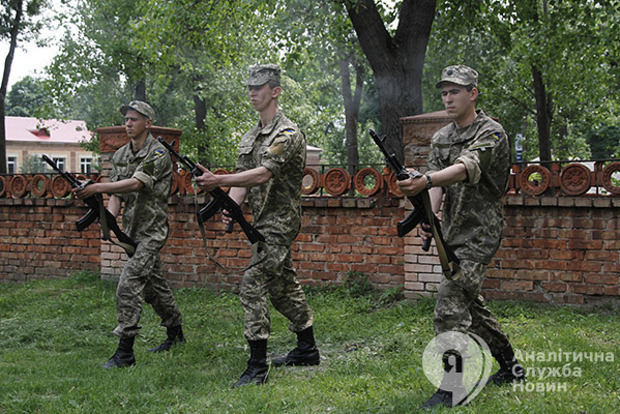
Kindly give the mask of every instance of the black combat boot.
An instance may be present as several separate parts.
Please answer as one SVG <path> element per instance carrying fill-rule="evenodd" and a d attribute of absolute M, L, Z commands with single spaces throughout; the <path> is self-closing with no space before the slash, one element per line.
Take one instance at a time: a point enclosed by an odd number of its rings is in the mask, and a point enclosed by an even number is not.
<path fill-rule="evenodd" d="M 120 368 L 135 365 L 136 362 L 133 351 L 133 348 L 135 337 L 129 337 L 125 338 L 121 338 L 117 349 L 115 353 L 102 367 L 108 369 L 113 368 Z"/>
<path fill-rule="evenodd" d="M 468 394 L 463 382 L 463 357 L 459 354 L 443 355 L 444 374 L 440 386 L 437 390 L 422 406 L 423 409 L 432 408 L 436 406 L 442 406 L 451 407 L 463 404 Z"/>
<path fill-rule="evenodd" d="M 313 328 L 312 326 L 302 331 L 297 333 L 297 347 L 290 351 L 287 355 L 273 359 L 272 364 L 277 367 L 280 366 L 302 366 L 319 365 L 320 361 L 320 355 L 315 343 L 313 332 Z"/>
<path fill-rule="evenodd" d="M 167 338 L 158 346 L 147 351 L 151 352 L 156 352 L 169 351 L 173 345 L 181 344 L 186 342 L 183 333 L 181 324 L 180 326 L 167 327 Z"/>
<path fill-rule="evenodd" d="M 238 381 L 232 386 L 235 388 L 249 384 L 256 384 L 260 385 L 266 383 L 269 371 L 269 366 L 267 363 L 267 340 L 259 340 L 257 341 L 249 341 L 251 355 L 246 369 Z"/>
<path fill-rule="evenodd" d="M 506 347 L 497 352 L 492 352 L 493 357 L 498 361 L 500 368 L 496 373 L 490 376 L 487 383 L 492 383 L 496 385 L 502 385 L 525 380 L 525 371 L 522 365 L 518 361 L 515 356 L 512 346 L 509 343 Z"/>

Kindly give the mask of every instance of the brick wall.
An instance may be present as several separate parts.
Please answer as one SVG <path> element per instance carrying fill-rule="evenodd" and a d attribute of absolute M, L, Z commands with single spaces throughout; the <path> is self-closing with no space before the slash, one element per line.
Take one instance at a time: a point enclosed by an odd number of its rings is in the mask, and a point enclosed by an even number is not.
<path fill-rule="evenodd" d="M 22 199 L 0 198 L 0 280 L 21 282 L 50 277 L 64 277 L 81 269 L 99 271 L 101 245 L 98 229 L 94 226 L 81 233 L 77 232 L 75 223 L 85 211 L 83 207 L 76 207 L 72 200 L 49 199 Z"/>
<path fill-rule="evenodd" d="M 620 202 L 618 198 L 530 198 L 506 197 L 506 225 L 502 247 L 490 265 L 484 291 L 486 297 L 494 299 L 522 299 L 543 302 L 577 304 L 617 301 L 620 297 L 620 232 L 617 213 Z M 341 283 L 349 271 L 363 272 L 377 287 L 404 286 L 406 296 L 427 295 L 434 290 L 441 277 L 436 251 L 423 252 L 415 231 L 406 238 L 396 237 L 395 225 L 406 213 L 403 201 L 392 197 L 379 196 L 371 198 L 341 198 L 305 197 L 302 231 L 294 245 L 294 260 L 302 282 L 311 285 Z M 66 199 L 22 199 L 2 198 L 0 205 L 0 281 L 22 281 L 50 277 L 64 277 L 81 269 L 100 271 L 105 278 L 118 278 L 124 262 L 124 253 L 117 247 L 100 240 L 96 225 L 79 234 L 75 229 L 75 222 L 85 211 L 81 201 Z M 167 277 L 175 287 L 196 286 L 230 290 L 236 289 L 250 256 L 249 244 L 237 226 L 232 234 L 225 233 L 223 225 L 215 218 L 206 222 L 207 252 L 225 267 L 226 272 L 208 260 L 195 217 L 194 196 L 171 196 L 169 206 L 170 236 L 162 255 Z M 197 202 L 202 205 L 205 199 L 200 195 Z"/>
<path fill-rule="evenodd" d="M 349 271 L 364 272 L 376 286 L 383 287 L 404 285 L 403 255 L 403 239 L 392 237 L 400 209 L 398 200 L 384 199 L 343 199 L 307 198 L 304 202 L 303 228 L 293 247 L 293 258 L 302 283 L 315 285 L 342 282 Z M 169 279 L 177 286 L 205 286 L 216 289 L 236 289 L 251 255 L 249 243 L 237 225 L 233 234 L 225 234 L 223 224 L 216 217 L 205 223 L 207 246 L 205 250 L 196 219 L 196 211 L 193 197 L 176 197 L 171 198 L 170 210 L 171 230 L 167 245 L 162 251 L 162 259 Z M 106 274 L 109 277 L 118 274 L 118 269 L 109 268 Z M 217 261 L 224 269 L 212 263 L 207 254 Z M 197 201 L 202 205 L 203 200 L 200 196 Z"/>
<path fill-rule="evenodd" d="M 569 196 L 561 191 L 583 191 L 579 181 L 572 187 L 561 186 L 563 168 L 559 166 L 549 173 L 548 185 L 558 190 L 555 196 L 533 196 L 527 192 L 539 189 L 522 187 L 524 177 L 517 172 L 513 177 L 505 201 L 506 225 L 503 244 L 489 268 L 483 294 L 492 299 L 518 299 L 565 304 L 583 304 L 607 301 L 620 302 L 620 231 L 618 224 L 619 190 L 609 184 L 609 166 L 600 165 L 587 178 L 588 186 L 604 186 L 611 192 Z M 376 287 L 403 286 L 407 297 L 432 294 L 442 277 L 434 246 L 429 253 L 422 251 L 416 229 L 403 239 L 396 236 L 396 223 L 408 214 L 408 202 L 394 193 L 393 176 L 389 171 L 375 172 L 378 182 L 372 189 L 356 187 L 361 180 L 340 169 L 333 169 L 313 177 L 313 183 L 304 189 L 302 230 L 293 247 L 293 257 L 302 283 L 315 285 L 341 283 L 350 271 L 363 272 Z M 99 232 L 96 224 L 83 233 L 75 232 L 75 221 L 86 211 L 81 201 L 62 198 L 52 198 L 53 180 L 48 183 L 40 178 L 36 198 L 28 176 L 13 186 L 11 177 L 0 177 L 0 280 L 19 281 L 49 277 L 62 277 L 81 269 L 100 271 L 104 278 L 117 278 L 123 268 L 124 254 L 119 248 L 99 239 Z M 233 234 L 226 234 L 220 220 L 212 219 L 206 223 L 206 251 L 195 219 L 196 201 L 200 207 L 205 203 L 204 195 L 192 196 L 187 177 L 182 174 L 175 176 L 175 190 L 169 201 L 170 238 L 161 255 L 167 275 L 174 287 L 195 286 L 232 290 L 236 289 L 250 256 L 249 244 L 237 225 Z M 434 114 L 427 123 L 420 117 L 404 120 L 405 150 L 408 157 L 425 157 L 424 148 L 431 134 L 446 120 Z M 345 196 L 352 187 L 356 188 L 364 197 Z M 225 268 L 220 268 L 208 260 L 207 253 Z M 422 166 L 418 159 L 408 159 L 407 164 Z M 66 193 L 55 188 L 54 193 L 59 197 Z M 249 222 L 252 217 L 243 205 Z"/>
<path fill-rule="evenodd" d="M 579 304 L 597 302 L 620 297 L 620 229 L 618 225 L 618 215 L 619 199 L 575 198 L 564 198 L 546 197 L 533 200 L 516 197 L 508 198 L 505 209 L 506 225 L 502 247 L 489 267 L 488 277 L 484 285 L 487 298 L 502 299 L 525 299 L 542 302 Z"/>

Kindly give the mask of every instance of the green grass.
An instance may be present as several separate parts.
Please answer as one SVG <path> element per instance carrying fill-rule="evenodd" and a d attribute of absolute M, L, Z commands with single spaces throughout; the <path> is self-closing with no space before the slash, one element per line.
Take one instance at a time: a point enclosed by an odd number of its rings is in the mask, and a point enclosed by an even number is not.
<path fill-rule="evenodd" d="M 114 284 L 99 280 L 97 275 L 83 273 L 64 280 L 51 280 L 21 284 L 0 284 L 0 413 L 386 413 L 414 413 L 435 390 L 422 370 L 422 352 L 433 336 L 432 322 L 433 302 L 427 299 L 416 301 L 389 301 L 389 296 L 350 284 L 335 290 L 308 289 L 308 297 L 315 314 L 315 331 L 323 359 L 320 366 L 307 368 L 273 368 L 267 385 L 230 389 L 245 368 L 248 352 L 242 329 L 243 311 L 235 294 L 196 289 L 183 289 L 175 292 L 185 320 L 184 329 L 188 342 L 168 353 L 152 354 L 145 351 L 164 340 L 165 332 L 149 305 L 144 306 L 141 334 L 136 341 L 135 351 L 138 364 L 128 369 L 105 370 L 100 367 L 114 352 L 117 342 L 110 332 L 115 326 Z M 543 352 L 613 353 L 613 362 L 583 360 L 569 365 L 580 369 L 580 375 L 560 378 L 530 378 L 530 383 L 566 383 L 566 391 L 544 392 L 487 386 L 469 406 L 436 411 L 462 413 L 620 413 L 620 351 L 620 318 L 613 308 L 583 309 L 553 307 L 522 303 L 491 303 L 491 307 L 516 347 L 524 353 Z M 272 337 L 269 343 L 270 355 L 284 353 L 294 346 L 295 338 L 287 329 L 287 320 L 272 310 Z M 528 368 L 563 368 L 566 362 L 523 361 Z"/>

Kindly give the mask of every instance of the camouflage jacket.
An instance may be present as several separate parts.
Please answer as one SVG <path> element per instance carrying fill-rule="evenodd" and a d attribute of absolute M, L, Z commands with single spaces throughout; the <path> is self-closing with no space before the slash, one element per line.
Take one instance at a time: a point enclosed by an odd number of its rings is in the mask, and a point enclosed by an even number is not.
<path fill-rule="evenodd" d="M 236 170 L 240 172 L 263 166 L 267 168 L 272 174 L 272 178 L 262 185 L 252 187 L 248 189 L 248 199 L 253 215 L 253 226 L 264 235 L 268 243 L 282 245 L 291 245 L 298 234 L 301 227 L 301 189 L 306 153 L 306 141 L 304 135 L 297 126 L 279 111 L 269 124 L 262 128 L 260 122 L 251 130 L 242 137 L 239 149 Z"/>
<path fill-rule="evenodd" d="M 166 242 L 169 230 L 167 218 L 168 197 L 171 189 L 172 179 L 172 162 L 168 151 L 149 133 L 143 146 L 135 155 L 132 150 L 131 143 L 126 144 L 115 153 L 112 160 L 113 164 L 110 178 L 113 182 L 134 177 L 144 185 L 139 191 L 128 193 L 120 193 L 116 194 L 123 202 L 123 210 L 122 219 L 123 231 L 137 242 L 151 249 L 161 249 Z"/>
<path fill-rule="evenodd" d="M 501 125 L 487 116 L 482 111 L 478 111 L 477 116 L 472 124 L 464 128 L 457 128 L 453 122 L 436 132 L 431 141 L 431 148 L 428 159 L 429 171 L 437 171 L 458 163 L 464 164 L 467 170 L 467 180 L 445 187 L 442 230 L 447 243 L 452 247 L 459 258 L 487 264 L 500 246 L 504 223 L 502 199 L 507 185 L 511 165 L 509 140 Z"/>

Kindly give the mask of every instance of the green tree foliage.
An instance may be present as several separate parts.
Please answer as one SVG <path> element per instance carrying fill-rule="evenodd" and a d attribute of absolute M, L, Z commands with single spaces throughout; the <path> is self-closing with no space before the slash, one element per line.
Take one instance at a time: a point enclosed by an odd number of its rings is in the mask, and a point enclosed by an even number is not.
<path fill-rule="evenodd" d="M 320 145 L 320 135 L 315 133 L 323 127 L 325 113 L 317 110 L 312 100 L 315 90 L 299 83 L 311 77 L 323 81 L 323 75 L 309 76 L 305 70 L 299 70 L 295 59 L 288 57 L 300 55 L 303 48 L 282 49 L 283 42 L 273 34 L 278 32 L 273 24 L 275 17 L 287 14 L 286 3 L 265 1 L 258 3 L 231 1 L 215 1 L 195 2 L 190 0 L 130 2 L 111 0 L 81 0 L 83 12 L 77 15 L 72 31 L 66 35 L 62 52 L 51 67 L 54 96 L 68 108 L 80 110 L 91 129 L 120 122 L 118 106 L 137 96 L 130 80 L 143 80 L 147 99 L 153 106 L 157 114 L 156 124 L 183 129 L 183 150 L 198 156 L 206 165 L 232 165 L 236 156 L 236 147 L 242 133 L 258 120 L 249 103 L 244 85 L 249 65 L 273 61 L 284 66 L 282 108 L 306 130 L 310 144 Z"/>
<path fill-rule="evenodd" d="M 480 106 L 493 116 L 498 116 L 512 138 L 520 132 L 526 136 L 524 157 L 529 159 L 549 153 L 552 159 L 589 158 L 590 154 L 585 138 L 587 132 L 605 124 L 620 125 L 618 100 L 613 92 L 618 86 L 618 59 L 620 31 L 620 5 L 617 1 L 599 0 L 538 0 L 516 1 L 483 0 L 474 2 L 443 0 L 439 5 L 425 68 L 425 94 L 429 99 L 427 109 L 443 109 L 439 96 L 434 87 L 443 67 L 452 64 L 465 63 L 480 71 Z"/>
<path fill-rule="evenodd" d="M 373 83 L 370 69 L 362 52 L 354 29 L 343 5 L 332 0 L 312 2 L 297 0 L 287 0 L 285 9 L 275 15 L 273 37 L 278 40 L 278 46 L 285 57 L 284 65 L 287 72 L 303 85 L 310 105 L 305 111 L 317 120 L 306 127 L 310 143 L 323 148 L 322 158 L 333 164 L 348 164 L 353 170 L 357 165 L 383 162 L 376 149 L 365 144 L 371 140 L 363 131 L 367 129 L 366 123 L 377 124 L 378 112 L 364 111 L 367 94 Z M 311 26 L 319 30 L 307 30 Z M 307 114 L 299 113 L 305 119 Z"/>
<path fill-rule="evenodd" d="M 25 174 L 34 174 L 43 173 L 47 172 L 46 165 L 42 159 L 40 155 L 27 155 L 24 159 L 22 164 L 20 167 L 20 173 Z"/>
<path fill-rule="evenodd" d="M 372 69 L 374 75 L 379 106 L 379 114 L 382 132 L 386 135 L 388 144 L 402 159 L 402 131 L 400 118 L 418 114 L 423 111 L 422 76 L 426 51 L 435 12 L 436 0 L 405 0 L 392 2 L 391 6 L 381 1 L 367 0 L 339 0 L 345 7 L 355 30 L 362 49 Z"/>
<path fill-rule="evenodd" d="M 14 83 L 6 98 L 6 116 L 29 117 L 41 117 L 47 107 L 48 109 L 52 102 L 45 89 L 42 80 L 37 79 L 30 76 L 26 76 L 18 82 Z"/>
<path fill-rule="evenodd" d="M 600 128 L 591 130 L 586 133 L 585 138 L 591 149 L 593 159 L 601 159 L 620 158 L 620 125 L 605 125 Z"/>
<path fill-rule="evenodd" d="M 31 36 L 37 37 L 41 27 L 41 21 L 38 17 L 41 11 L 46 5 L 46 0 L 0 0 L 0 41 L 8 41 L 9 45 L 9 49 L 4 62 L 2 77 L 0 83 L 0 174 L 7 172 L 6 146 L 5 111 L 5 101 L 7 93 L 8 83 L 15 50 L 20 40 L 29 40 Z"/>
<path fill-rule="evenodd" d="M 248 66 L 268 62 L 281 64 L 284 71 L 281 108 L 305 130 L 309 144 L 324 148 L 323 156 L 333 163 L 378 162 L 377 153 L 366 132 L 369 125 L 387 134 L 395 150 L 400 146 L 400 118 L 425 111 L 444 109 L 434 86 L 443 67 L 457 63 L 469 64 L 480 71 L 480 108 L 499 118 L 512 138 L 519 132 L 525 134 L 525 156 L 530 159 L 538 155 L 541 147 L 553 149 L 554 158 L 587 157 L 590 151 L 584 135 L 605 125 L 618 125 L 618 100 L 612 92 L 619 86 L 617 1 L 603 0 L 482 0 L 478 1 L 440 0 L 434 14 L 436 0 L 323 0 L 312 2 L 297 0 L 264 0 L 253 2 L 233 0 L 170 0 L 78 0 L 67 18 L 61 52 L 49 69 L 50 78 L 44 86 L 64 118 L 86 119 L 90 130 L 123 122 L 117 108 L 135 97 L 148 100 L 156 110 L 158 125 L 182 129 L 182 150 L 211 166 L 233 165 L 240 136 L 257 121 L 244 87 Z M 549 143 L 539 139 L 541 114 L 548 118 Z M 432 35 L 427 52 L 426 43 L 435 14 Z"/>

